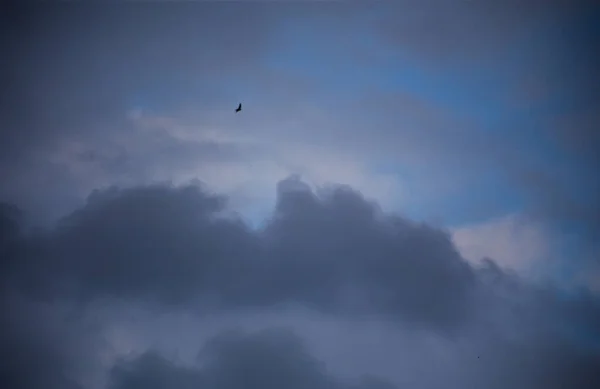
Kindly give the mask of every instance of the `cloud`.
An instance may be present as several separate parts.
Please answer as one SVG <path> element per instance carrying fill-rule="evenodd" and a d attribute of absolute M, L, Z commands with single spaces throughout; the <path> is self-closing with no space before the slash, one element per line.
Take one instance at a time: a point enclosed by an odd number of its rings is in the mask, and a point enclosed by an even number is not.
<path fill-rule="evenodd" d="M 235 387 L 242 379 L 231 372 L 263 371 L 255 380 L 286 380 L 261 366 L 260 357 L 316 387 L 355 388 L 362 373 L 372 373 L 399 387 L 422 389 L 434 387 L 539 388 L 597 386 L 600 317 L 598 297 L 593 292 L 538 283 L 512 270 L 536 264 L 548 271 L 548 259 L 563 255 L 566 234 L 547 235 L 547 226 L 598 231 L 597 128 L 597 56 L 592 55 L 593 12 L 578 12 L 584 1 L 456 2 L 434 0 L 377 5 L 328 3 L 296 4 L 113 4 L 106 6 L 84 3 L 3 6 L 0 20 L 0 171 L 0 196 L 25 208 L 0 205 L 0 387 L 103 389 L 115 356 L 125 357 L 113 370 L 113 386 L 208 384 Z M 581 238 L 560 277 L 569 272 L 597 288 L 597 247 L 587 253 Z M 207 363 L 170 358 L 183 349 L 195 352 L 212 332 L 232 324 L 251 331 L 223 334 L 206 347 Z M 448 231 L 386 212 L 399 207 L 403 212 L 473 223 Z M 295 332 L 300 339 L 288 334 L 253 331 L 276 323 Z M 530 223 L 514 217 L 491 218 L 511 212 L 539 217 Z M 39 220 L 63 217 L 40 231 L 29 228 Z M 244 210 L 256 229 L 232 211 Z M 240 100 L 246 109 L 238 116 L 231 111 Z M 208 184 L 186 184 L 199 176 Z"/>
<path fill-rule="evenodd" d="M 63 219 L 54 230 L 19 234 L 11 212 L 3 214 L 3 252 L 10 254 L 3 259 L 2 290 L 14 305 L 4 305 L 4 313 L 16 311 L 25 301 L 35 308 L 21 323 L 18 316 L 6 314 L 7 328 L 21 331 L 41 327 L 37 338 L 28 330 L 20 337 L 3 331 L 3 342 L 13 342 L 11 350 L 29 347 L 33 353 L 45 350 L 46 333 L 51 340 L 49 355 L 57 355 L 50 381 L 59 382 L 75 364 L 73 355 L 79 355 L 78 337 L 94 340 L 103 331 L 79 332 L 68 326 L 48 330 L 43 307 L 61 304 L 101 317 L 100 323 L 110 322 L 112 314 L 92 308 L 98 304 L 109 306 L 121 303 L 152 307 L 154 313 L 190 312 L 202 320 L 212 316 L 250 312 L 281 313 L 284 308 L 303 307 L 318 316 L 358 324 L 364 319 L 388 324 L 397 331 L 409 331 L 415 334 L 438 334 L 462 363 L 445 372 L 458 388 L 470 383 L 493 387 L 550 387 L 562 384 L 592 384 L 599 351 L 600 306 L 596 297 L 586 293 L 568 294 L 550 286 L 535 286 L 487 261 L 476 269 L 462 258 L 454 246 L 449 232 L 387 214 L 348 187 L 331 187 L 314 192 L 297 177 L 291 177 L 278 184 L 276 208 L 261 230 L 253 230 L 227 211 L 227 199 L 197 185 L 179 186 L 156 185 L 126 189 L 115 189 L 93 192 L 85 206 Z M 195 380 L 195 371 L 183 370 L 149 357 L 157 373 L 163 371 L 168 382 Z M 228 363 L 242 363 L 263 351 L 244 351 L 246 346 L 224 342 L 232 356 Z M 17 359 L 5 374 L 15 380 L 38 376 Z M 476 372 L 469 373 L 467 354 L 475 353 L 486 360 Z M 88 359 L 79 357 L 79 362 L 93 367 L 99 357 L 90 346 Z M 82 325 L 85 315 L 75 315 L 74 328 Z M 121 381 L 142 379 L 124 372 Z M 231 377 L 223 372 L 217 377 Z"/>
<path fill-rule="evenodd" d="M 592 47 L 599 34 L 595 21 L 599 12 L 593 1 L 510 1 L 450 2 L 432 0 L 415 5 L 410 2 L 397 2 L 389 7 L 388 12 L 377 12 L 373 22 L 375 30 L 387 47 L 406 62 L 430 71 L 429 78 L 437 80 L 437 74 L 447 75 L 439 80 L 449 84 L 435 87 L 434 93 L 455 111 L 464 109 L 468 117 L 481 119 L 475 132 L 480 138 L 475 141 L 486 156 L 471 151 L 459 154 L 469 160 L 488 171 L 495 171 L 494 165 L 501 166 L 502 174 L 509 174 L 512 188 L 526 197 L 530 214 L 546 222 L 584 229 L 589 241 L 597 240 L 599 223 L 598 202 L 600 187 L 596 178 L 599 164 L 598 157 L 598 72 L 600 57 Z M 470 135 L 461 134 L 457 139 L 473 141 Z M 449 143 L 447 150 L 461 150 L 453 143 Z M 484 133 L 483 128 L 493 129 L 492 134 Z M 442 92 L 452 88 L 452 96 Z M 467 104 L 462 104 L 460 96 L 464 96 Z M 438 158 L 445 163 L 448 158 Z"/>
<path fill-rule="evenodd" d="M 222 112 L 203 113 L 203 118 L 193 115 L 158 116 L 151 113 L 141 113 L 133 122 L 144 134 L 160 134 L 165 140 L 153 142 L 144 150 L 155 155 L 154 162 L 148 163 L 141 157 L 145 153 L 138 153 L 137 163 L 143 164 L 149 177 L 170 177 L 176 183 L 186 182 L 192 177 L 202 177 L 214 189 L 228 194 L 235 205 L 273 204 L 274 198 L 272 188 L 280 180 L 292 174 L 299 174 L 313 186 L 323 186 L 333 183 L 345 183 L 378 200 L 388 207 L 395 205 L 403 200 L 404 191 L 396 176 L 389 173 L 372 173 L 368 161 L 349 152 L 337 150 L 320 143 L 298 139 L 292 141 L 283 136 L 289 132 L 286 122 L 268 124 L 269 129 L 258 127 L 245 128 L 240 132 L 240 124 L 230 120 L 222 120 L 229 114 Z M 213 153 L 189 147 L 176 148 L 180 143 L 193 145 L 200 144 L 215 145 Z M 268 112 L 263 112 L 255 119 L 243 120 L 243 126 L 256 122 L 262 122 L 262 116 L 269 117 Z M 173 163 L 162 157 L 164 149 L 178 153 L 164 153 L 170 156 Z M 148 140 L 141 136 L 135 142 L 148 145 Z M 173 148 L 166 148 L 163 144 L 173 144 Z M 192 149 L 190 154 L 185 154 L 185 149 Z M 206 119 L 214 115 L 217 119 Z M 278 131 L 270 133 L 273 128 Z M 251 116 L 256 114 L 244 113 Z"/>
<path fill-rule="evenodd" d="M 116 2 L 102 7 L 86 2 L 50 4 L 31 6 L 13 2 L 6 10 L 7 22 L 2 24 L 2 35 L 8 37 L 0 41 L 3 57 L 0 78 L 3 84 L 0 123 L 0 179 L 12 185 L 3 185 L 2 198 L 25 199 L 38 215 L 59 204 L 62 213 L 77 204 L 81 175 L 70 176 L 74 165 L 90 165 L 94 161 L 70 161 L 70 166 L 53 163 L 57 153 L 64 152 L 64 143 L 75 142 L 85 144 L 101 161 L 107 145 L 117 149 L 118 155 L 111 159 L 111 184 L 126 175 L 137 179 L 146 178 L 149 170 L 134 157 L 144 147 L 111 143 L 129 129 L 127 114 L 131 109 L 176 106 L 192 101 L 196 107 L 229 106 L 240 98 L 229 90 L 227 84 L 252 77 L 254 70 L 270 44 L 270 32 L 275 24 L 271 12 L 260 5 L 241 4 L 234 8 L 227 4 L 159 4 L 149 7 L 140 4 Z M 175 145 L 168 141 L 158 147 L 163 160 L 168 158 L 171 165 L 162 169 L 173 168 L 174 156 L 166 153 L 179 153 L 178 164 L 188 155 L 215 151 L 214 145 Z M 52 207 L 32 195 L 36 190 L 33 182 L 44 182 L 53 201 Z M 85 166 L 94 175 L 106 176 L 108 172 Z M 145 158 L 144 164 L 151 164 L 152 158 Z M 97 186 L 85 187 L 86 193 Z M 105 25 L 113 26 L 108 32 Z M 104 177 L 92 177 L 100 181 Z"/>
<path fill-rule="evenodd" d="M 503 56 L 491 42 L 512 40 L 504 34 L 514 18 L 527 21 L 539 11 L 546 16 L 541 3 L 520 5 L 511 2 L 458 5 L 434 1 L 435 7 L 410 4 L 373 6 L 332 4 L 286 5 L 171 4 L 148 7 L 132 4 L 113 4 L 98 11 L 93 4 L 55 4 L 34 9 L 16 5 L 10 10 L 21 23 L 5 23 L 7 58 L 2 74 L 6 82 L 7 115 L 2 115 L 0 179 L 4 182 L 0 196 L 23 204 L 45 222 L 76 208 L 91 189 L 113 185 L 128 186 L 168 180 L 178 183 L 199 176 L 217 190 L 228 193 L 239 208 L 267 208 L 273 199 L 271 187 L 288 174 L 299 173 L 313 185 L 332 181 L 350 184 L 368 196 L 377 198 L 387 210 L 448 198 L 490 175 L 495 176 L 510 160 L 521 170 L 525 156 L 513 157 L 517 149 L 529 156 L 534 152 L 507 131 L 490 131 L 479 117 L 501 106 L 492 92 L 505 96 L 496 84 L 516 84 L 511 56 L 498 61 L 480 71 L 442 67 L 443 61 L 434 61 L 435 69 L 414 64 L 418 53 L 441 50 L 464 59 L 464 53 L 495 53 L 494 58 Z M 372 22 L 382 16 L 409 30 L 410 34 L 379 30 Z M 232 107 L 240 100 L 249 108 L 241 115 L 232 115 Z M 50 56 L 53 60 L 40 70 L 37 65 Z M 480 98 L 474 84 L 485 90 L 486 98 Z M 411 24 L 415 14 L 426 23 Z M 133 110 L 142 113 L 132 119 L 128 114 Z M 109 33 L 102 29 L 108 24 L 115 26 Z M 416 55 L 403 56 L 408 47 Z M 502 117 L 512 117 L 515 112 L 505 112 Z M 376 170 L 385 165 L 386 174 Z M 419 194 L 408 199 L 407 192 Z M 42 185 L 45 196 L 38 196 Z"/>
<path fill-rule="evenodd" d="M 600 148 L 600 133 L 598 129 L 599 117 L 597 113 L 600 100 L 600 96 L 595 96 L 589 103 L 579 105 L 571 110 L 559 111 L 545 122 L 552 131 L 552 139 L 560 148 L 566 158 L 564 165 L 554 170 L 531 172 L 523 178 L 532 196 L 539 202 L 537 210 L 552 221 L 566 221 L 583 227 L 583 235 L 587 236 L 594 240 L 600 235 L 600 204 L 598 199 L 600 192 L 600 182 L 597 178 L 597 170 L 600 165 L 600 160 L 597 152 Z"/>
<path fill-rule="evenodd" d="M 307 388 L 322 389 L 392 389 L 396 386 L 381 380 L 369 377 L 360 385 L 349 385 L 329 375 L 325 367 L 307 351 L 301 340 L 292 333 L 283 329 L 272 329 L 251 333 L 226 331 L 209 340 L 199 355 L 200 362 L 193 366 L 181 366 L 154 352 L 147 352 L 133 359 L 119 363 L 112 369 L 110 389 L 167 388 L 195 388 L 199 387 L 231 389 L 246 388 L 278 388 L 285 387 L 301 389 Z"/>
<path fill-rule="evenodd" d="M 557 17 L 569 17 L 588 8 L 593 3 L 587 0 L 575 1 L 554 0 L 550 1 L 501 1 L 462 2 L 458 3 L 441 0 L 430 0 L 417 5 L 409 1 L 401 1 L 389 6 L 386 13 L 382 13 L 375 20 L 378 24 L 377 31 L 392 44 L 429 62 L 457 63 L 462 64 L 468 62 L 492 60 L 516 47 L 523 33 L 532 27 L 536 27 L 545 22 L 551 21 Z"/>
<path fill-rule="evenodd" d="M 469 304 L 469 291 L 474 281 L 472 271 L 454 249 L 446 233 L 397 218 L 382 216 L 374 206 L 350 189 L 334 188 L 318 197 L 295 177 L 279 183 L 278 204 L 272 219 L 261 232 L 253 232 L 239 220 L 218 217 L 225 209 L 225 198 L 204 193 L 197 187 L 171 187 L 159 185 L 137 189 L 100 191 L 91 195 L 86 206 L 61 221 L 59 228 L 46 237 L 40 237 L 37 251 L 24 253 L 23 273 L 18 273 L 15 282 L 30 285 L 29 277 L 42 277 L 34 286 L 34 293 L 72 293 L 76 296 L 94 298 L 105 295 L 171 303 L 183 303 L 199 299 L 205 304 L 214 299 L 218 305 L 236 307 L 291 303 L 307 304 L 327 312 L 352 312 L 379 313 L 449 328 L 461 322 Z M 59 258 L 52 264 L 43 258 Z M 57 286 L 54 277 L 61 279 Z"/>
<path fill-rule="evenodd" d="M 0 304 L 1 315 L 0 348 L 0 384 L 4 387 L 19 389 L 48 388 L 53 389 L 71 389 L 94 388 L 94 386 L 84 385 L 81 377 L 97 378 L 93 373 L 101 361 L 101 354 L 103 347 L 98 321 L 82 317 L 80 310 L 62 302 L 52 303 L 33 301 L 13 291 L 6 291 L 6 284 L 2 283 L 2 292 Z"/>
<path fill-rule="evenodd" d="M 480 263 L 487 258 L 493 258 L 496 263 L 503 267 L 521 272 L 529 272 L 543 260 L 547 265 L 551 258 L 551 243 L 549 234 L 545 231 L 539 223 L 513 214 L 481 223 L 458 227 L 452 230 L 452 239 L 462 255 L 472 263 Z"/>
<path fill-rule="evenodd" d="M 224 181 L 219 190 L 230 189 L 241 197 L 264 202 L 264 193 L 287 174 L 301 172 L 312 181 L 341 181 L 389 204 L 406 192 L 393 174 L 374 173 L 372 166 L 390 162 L 417 167 L 438 184 L 448 177 L 439 170 L 448 166 L 483 166 L 483 157 L 478 153 L 478 164 L 467 163 L 463 157 L 482 147 L 480 137 L 474 136 L 475 125 L 422 97 L 406 86 L 399 87 L 402 93 L 383 93 L 379 89 L 395 76 L 398 66 L 392 60 L 380 69 L 362 65 L 337 77 L 320 77 L 315 65 L 273 67 L 278 58 L 296 58 L 297 41 L 284 26 L 300 26 L 303 36 L 308 22 L 316 40 L 324 44 L 302 57 L 329 71 L 355 62 L 344 60 L 358 48 L 337 29 L 370 33 L 370 27 L 361 21 L 364 8 L 356 5 L 280 5 L 174 4 L 147 7 L 134 4 L 112 4 L 99 10 L 92 4 L 55 4 L 31 8 L 16 5 L 10 10 L 21 23 L 7 23 L 7 66 L 2 68 L 7 87 L 7 115 L 2 115 L 0 179 L 11 184 L 3 186 L 1 196 L 24 203 L 36 214 L 50 220 L 76 207 L 90 190 L 112 184 L 128 185 L 201 176 L 215 188 Z M 136 109 L 144 116 L 166 116 L 176 123 L 155 123 L 152 131 L 142 132 L 127 114 Z M 266 169 L 264 181 L 249 184 L 246 176 Z M 233 117 L 231 106 L 244 100 L 245 114 Z M 348 98 L 340 99 L 340 83 L 354 87 Z M 40 70 L 37 65 L 50 56 L 54 59 Z M 40 184 L 48 196 L 36 196 Z M 383 73 L 382 78 L 368 76 Z M 110 23 L 112 31 L 103 30 Z"/>

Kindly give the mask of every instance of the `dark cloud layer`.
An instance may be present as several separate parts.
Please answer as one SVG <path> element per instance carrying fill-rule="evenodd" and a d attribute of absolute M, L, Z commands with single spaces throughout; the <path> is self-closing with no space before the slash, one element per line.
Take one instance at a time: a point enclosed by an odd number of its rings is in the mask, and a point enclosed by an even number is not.
<path fill-rule="evenodd" d="M 1 313 L 0 318 L 0 384 L 3 388 L 20 389 L 46 388 L 53 389 L 82 389 L 80 378 L 97 357 L 96 353 L 100 346 L 98 334 L 98 324 L 85 322 L 81 317 L 79 309 L 59 304 L 50 304 L 29 299 L 13 291 L 6 291 L 4 283 L 0 304 Z"/>
<path fill-rule="evenodd" d="M 329 375 L 325 367 L 308 352 L 300 339 L 290 332 L 280 329 L 273 329 L 249 334 L 238 332 L 225 332 L 210 340 L 206 346 L 200 353 L 198 366 L 180 366 L 154 352 L 148 352 L 132 360 L 124 361 L 114 367 L 111 376 L 111 389 L 135 389 L 150 388 L 154 389 L 181 388 L 215 388 L 226 389 L 259 388 L 324 389 L 374 389 L 395 388 L 390 384 L 366 378 L 364 384 L 354 385 L 346 384 Z"/>
<path fill-rule="evenodd" d="M 180 188 L 157 186 L 124 190 L 115 189 L 93 193 L 84 208 L 63 219 L 55 231 L 32 238 L 21 251 L 23 258 L 16 266 L 21 269 L 12 281 L 36 294 L 77 296 L 86 300 L 106 296 L 174 304 L 196 302 L 210 309 L 223 306 L 232 309 L 246 306 L 267 307 L 273 304 L 290 303 L 306 304 L 321 311 L 338 314 L 381 314 L 439 328 L 451 329 L 460 324 L 468 313 L 475 281 L 473 271 L 458 254 L 445 232 L 399 218 L 383 215 L 357 193 L 347 188 L 335 188 L 319 198 L 295 177 L 279 184 L 279 200 L 272 219 L 261 232 L 252 232 L 239 219 L 218 217 L 225 209 L 225 198 L 204 193 L 196 186 Z"/>
<path fill-rule="evenodd" d="M 39 377 L 62 388 L 77 354 L 79 347 L 77 326 L 61 316 L 56 320 L 65 326 L 50 327 L 44 310 L 35 307 L 63 303 L 78 303 L 81 308 L 94 301 L 125 301 L 149 303 L 164 312 L 190 309 L 200 314 L 252 309 L 275 310 L 287 305 L 301 305 L 330 316 L 353 321 L 366 315 L 472 344 L 484 359 L 473 373 L 446 387 L 481 385 L 491 388 L 514 388 L 593 387 L 598 384 L 600 309 L 597 299 L 584 292 L 565 296 L 552 287 L 533 286 L 514 275 L 505 273 L 491 261 L 481 268 L 473 268 L 462 259 L 444 231 L 381 212 L 358 193 L 343 186 L 315 192 L 295 176 L 279 183 L 277 207 L 262 230 L 252 231 L 239 219 L 226 213 L 226 198 L 209 193 L 196 185 L 180 187 L 158 186 L 93 192 L 85 206 L 62 220 L 54 230 L 21 234 L 8 206 L 2 214 L 2 260 L 3 330 L 1 339 L 4 382 L 22 382 L 21 387 L 36 388 L 40 382 L 23 380 Z M 136 388 L 145 383 L 189 387 L 209 378 L 231 380 L 214 387 L 244 388 L 236 371 L 248 372 L 258 382 L 299 382 L 295 377 L 303 376 L 305 387 L 339 387 L 317 369 L 309 357 L 284 335 L 284 347 L 272 342 L 271 335 L 247 338 L 235 335 L 216 341 L 215 361 L 202 369 L 180 368 L 157 356 L 147 355 L 132 364 L 114 368 L 115 388 Z M 34 354 L 40 363 L 30 364 Z M 282 367 L 267 370 L 269 364 Z"/>

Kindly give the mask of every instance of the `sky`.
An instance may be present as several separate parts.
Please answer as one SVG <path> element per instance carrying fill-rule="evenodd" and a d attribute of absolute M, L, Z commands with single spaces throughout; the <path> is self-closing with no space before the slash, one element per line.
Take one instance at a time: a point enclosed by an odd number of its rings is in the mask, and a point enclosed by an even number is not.
<path fill-rule="evenodd" d="M 600 116 L 600 55 L 594 45 L 600 33 L 600 7 L 584 0 L 402 0 L 385 2 L 321 1 L 108 1 L 6 2 L 0 9 L 0 385 L 12 389 L 233 389 L 572 388 L 600 388 Z"/>

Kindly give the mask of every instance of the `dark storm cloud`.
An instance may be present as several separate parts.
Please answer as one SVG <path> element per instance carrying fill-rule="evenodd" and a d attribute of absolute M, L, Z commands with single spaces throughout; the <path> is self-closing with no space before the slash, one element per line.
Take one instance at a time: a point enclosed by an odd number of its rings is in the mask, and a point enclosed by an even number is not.
<path fill-rule="evenodd" d="M 79 369 L 85 369 L 85 363 L 93 358 L 95 334 L 91 327 L 86 328 L 79 319 L 80 311 L 65 306 L 49 304 L 42 301 L 35 301 L 25 296 L 18 290 L 10 286 L 10 278 L 28 265 L 21 262 L 24 258 L 16 254 L 27 246 L 27 250 L 34 249 L 36 243 L 23 241 L 19 227 L 20 213 L 14 206 L 0 204 L 0 336 L 0 386 L 17 389 L 47 388 L 81 389 L 75 378 Z M 34 277 L 28 282 L 36 282 Z"/>
<path fill-rule="evenodd" d="M 574 341 L 549 330 L 554 325 L 562 325 L 564 320 L 576 323 L 583 315 L 588 317 L 589 328 L 598 325 L 598 306 L 586 305 L 585 298 L 573 305 L 569 311 L 557 310 L 543 293 L 524 290 L 519 281 L 503 273 L 490 262 L 482 276 L 490 281 L 486 293 L 494 294 L 485 297 L 488 306 L 481 311 L 483 322 L 468 336 L 468 341 L 455 348 L 465 347 L 469 357 L 462 360 L 463 365 L 452 379 L 444 379 L 444 369 L 440 369 L 438 385 L 451 389 L 478 386 L 489 388 L 561 388 L 575 386 L 583 388 L 595 388 L 599 382 L 596 372 L 600 362 L 597 348 L 573 345 Z M 361 388 L 395 388 L 393 384 L 375 378 L 365 379 L 362 385 L 345 385 L 329 376 L 320 364 L 309 355 L 296 338 L 283 330 L 261 332 L 249 335 L 237 332 L 225 332 L 210 340 L 200 355 L 199 366 L 186 367 L 150 351 L 136 359 L 117 364 L 113 370 L 112 381 L 115 388 L 135 388 L 153 384 L 158 388 L 190 385 L 228 388 L 267 387 Z M 410 383 L 413 388 L 427 388 L 426 379 Z M 590 313 L 597 317 L 590 321 Z M 507 305 L 507 299 L 514 299 L 511 303 Z M 498 312 L 506 308 L 509 312 Z"/>
<path fill-rule="evenodd" d="M 11 293 L 3 290 L 0 299 L 0 384 L 3 388 L 20 389 L 46 388 L 53 389 L 82 389 L 79 378 L 94 362 L 97 356 L 95 354 L 100 348 L 97 328 L 93 325 L 80 320 L 80 312 L 72 308 L 32 301 L 16 293 Z"/>
<path fill-rule="evenodd" d="M 203 387 L 207 389 L 276 388 L 307 389 L 394 389 L 395 385 L 373 378 L 366 378 L 363 383 L 350 385 L 329 375 L 323 364 L 314 358 L 305 347 L 300 339 L 290 332 L 282 329 L 272 329 L 254 333 L 224 332 L 211 339 L 199 354 L 199 362 L 197 366 L 181 366 L 152 351 L 146 353 L 132 360 L 121 362 L 112 369 L 110 389 L 169 389 L 173 388 L 182 389 Z"/>
<path fill-rule="evenodd" d="M 368 316 L 448 336 L 481 356 L 474 371 L 467 369 L 447 387 L 482 385 L 486 387 L 543 388 L 574 386 L 585 388 L 597 384 L 595 372 L 599 366 L 600 308 L 597 298 L 586 294 L 564 295 L 554 288 L 533 286 L 490 263 L 475 270 L 459 256 L 444 231 L 385 214 L 349 188 L 340 187 L 314 192 L 295 176 L 279 183 L 277 207 L 262 231 L 249 230 L 240 220 L 226 214 L 226 199 L 193 186 L 175 187 L 157 186 L 99 191 L 91 195 L 86 206 L 63 219 L 54 231 L 19 234 L 10 211 L 3 216 L 3 264 L 2 289 L 5 296 L 20 294 L 33 304 L 54 304 L 71 301 L 82 303 L 94 300 L 147 302 L 162 310 L 189 309 L 201 313 L 234 312 L 240 309 L 276 310 L 290 304 L 304 306 L 330 316 L 346 320 Z M 281 365 L 279 372 L 307 378 L 306 384 L 331 385 L 325 376 L 308 369 L 313 364 L 308 357 L 306 377 L 302 370 L 285 370 L 297 360 L 272 355 L 297 346 L 273 346 L 268 335 L 263 342 L 244 338 L 217 342 L 216 362 L 202 369 L 178 368 L 158 357 L 147 356 L 115 370 L 116 388 L 134 388 L 150 379 L 143 371 L 152 365 L 153 383 L 192 385 L 206 378 L 230 380 L 216 383 L 236 388 L 242 378 L 231 372 L 252 368 L 256 380 L 289 379 L 284 376 L 267 376 L 257 355 Z M 79 350 L 69 335 L 63 343 L 60 336 L 50 332 L 51 343 L 45 343 L 47 319 L 39 308 L 23 322 L 14 313 L 22 304 L 15 298 L 12 305 L 3 305 L 4 328 L 20 331 L 40 327 L 35 338 L 29 331 L 20 337 L 5 331 L 3 341 L 16 350 L 22 348 L 41 355 L 58 355 L 48 359 L 60 364 L 49 369 L 45 363 L 33 367 L 16 358 L 3 375 L 17 381 L 37 376 L 31 368 L 59 375 L 47 378 L 58 382 Z"/>
<path fill-rule="evenodd" d="M 184 365 L 168 359 L 153 351 L 147 352 L 133 359 L 120 361 L 111 371 L 111 389 L 164 388 L 191 388 L 196 387 L 233 389 L 244 388 L 286 388 L 347 389 L 390 389 L 401 387 L 376 377 L 364 377 L 361 383 L 348 384 L 331 376 L 322 364 L 308 353 L 302 342 L 291 333 L 280 329 L 272 329 L 254 333 L 224 332 L 211 339 L 199 354 L 197 365 Z M 594 369 L 599 363 L 584 353 L 575 355 L 570 348 L 551 340 L 546 344 L 537 344 L 528 340 L 525 344 L 497 342 L 484 351 L 478 350 L 480 357 L 473 360 L 469 373 L 459 381 L 440 381 L 439 386 L 454 389 L 475 386 L 490 388 L 563 388 L 575 385 L 581 388 L 595 388 L 599 381 L 594 374 Z M 431 387 L 412 382 L 414 388 Z"/>
<path fill-rule="evenodd" d="M 473 271 L 458 254 L 446 233 L 423 225 L 415 225 L 401 218 L 385 216 L 355 192 L 346 188 L 338 188 L 318 197 L 295 177 L 280 183 L 275 215 L 263 232 L 251 232 L 240 220 L 217 218 L 225 208 L 225 198 L 206 194 L 195 186 L 178 188 L 160 186 L 93 193 L 87 205 L 61 221 L 59 227 L 25 250 L 26 259 L 19 264 L 24 270 L 14 281 L 42 293 L 72 293 L 77 296 L 92 298 L 104 295 L 172 303 L 186 303 L 198 299 L 209 306 L 213 303 L 233 309 L 246 306 L 267 307 L 273 304 L 294 303 L 306 304 L 325 312 L 340 313 L 378 313 L 398 319 L 449 329 L 461 323 L 469 313 L 470 296 L 474 283 Z M 26 278 L 34 275 L 42 278 L 33 283 Z"/>
<path fill-rule="evenodd" d="M 592 368 L 600 363 L 600 350 L 598 340 L 600 320 L 600 305 L 597 298 L 585 291 L 569 295 L 550 286 L 531 286 L 514 274 L 509 274 L 499 269 L 492 261 L 488 261 L 478 273 L 483 288 L 478 291 L 480 302 L 485 308 L 479 310 L 481 328 L 477 331 L 483 336 L 477 352 L 484 364 L 483 371 L 489 370 L 489 375 L 483 379 L 488 380 L 497 376 L 499 381 L 489 387 L 510 387 L 512 382 L 517 387 L 561 387 L 572 385 L 584 387 L 595 387 L 599 381 Z"/>

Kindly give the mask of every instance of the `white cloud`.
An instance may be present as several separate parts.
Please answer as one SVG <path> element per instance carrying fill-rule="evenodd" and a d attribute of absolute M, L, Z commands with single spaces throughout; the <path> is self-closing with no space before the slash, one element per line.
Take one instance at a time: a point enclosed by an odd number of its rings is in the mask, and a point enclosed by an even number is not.
<path fill-rule="evenodd" d="M 551 249 L 551 239 L 542 226 L 531 220 L 515 214 L 508 215 L 483 222 L 459 227 L 452 229 L 452 238 L 460 253 L 468 260 L 474 263 L 478 263 L 485 257 L 492 258 L 499 266 L 520 272 L 528 272 L 541 261 L 550 260 Z"/>
<path fill-rule="evenodd" d="M 574 254 L 574 258 L 565 253 L 563 242 L 568 241 L 565 235 L 553 235 L 538 222 L 516 214 L 510 214 L 483 222 L 452 228 L 451 233 L 453 241 L 459 251 L 464 258 L 475 265 L 480 264 L 485 257 L 493 260 L 502 268 L 514 271 L 521 275 L 540 280 L 550 280 L 555 284 L 567 289 L 584 287 L 595 293 L 600 295 L 600 266 L 597 265 L 600 258 L 600 251 L 597 246 L 581 253 Z M 579 265 L 575 265 L 576 271 L 572 271 L 574 261 L 578 261 Z"/>

